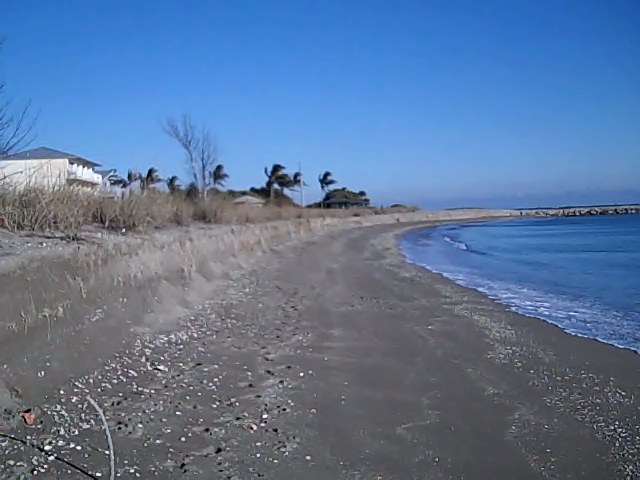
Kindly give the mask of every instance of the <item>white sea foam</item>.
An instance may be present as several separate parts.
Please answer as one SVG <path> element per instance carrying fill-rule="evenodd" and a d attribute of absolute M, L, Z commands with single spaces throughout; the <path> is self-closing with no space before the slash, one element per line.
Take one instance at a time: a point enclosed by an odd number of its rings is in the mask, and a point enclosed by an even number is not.
<path fill-rule="evenodd" d="M 463 242 L 456 241 L 451 238 L 447 236 L 443 236 L 444 241 L 458 249 L 466 251 L 469 250 L 468 245 Z"/>

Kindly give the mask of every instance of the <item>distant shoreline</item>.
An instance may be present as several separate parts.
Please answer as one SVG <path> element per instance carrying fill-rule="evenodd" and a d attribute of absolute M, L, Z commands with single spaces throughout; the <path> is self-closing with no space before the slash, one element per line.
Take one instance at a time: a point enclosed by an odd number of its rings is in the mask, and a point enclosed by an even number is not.
<path fill-rule="evenodd" d="M 598 205 L 576 205 L 552 207 L 545 206 L 516 208 L 512 208 L 511 210 L 522 212 L 554 212 L 572 210 L 590 210 L 594 209 L 600 211 L 600 214 L 627 214 L 640 213 L 640 204 L 600 204 Z M 453 207 L 444 209 L 448 211 L 467 210 L 485 210 L 485 207 Z M 624 212 L 618 212 L 615 210 L 629 210 Z"/>
<path fill-rule="evenodd" d="M 604 209 L 615 208 L 633 208 L 631 207 L 639 208 L 640 204 L 614 203 L 608 204 L 568 205 L 555 207 L 545 206 L 534 207 L 520 208 L 514 208 L 517 210 L 522 210 L 526 211 L 531 210 L 544 210 L 579 209 L 587 209 L 594 208 L 598 209 L 600 208 Z"/>

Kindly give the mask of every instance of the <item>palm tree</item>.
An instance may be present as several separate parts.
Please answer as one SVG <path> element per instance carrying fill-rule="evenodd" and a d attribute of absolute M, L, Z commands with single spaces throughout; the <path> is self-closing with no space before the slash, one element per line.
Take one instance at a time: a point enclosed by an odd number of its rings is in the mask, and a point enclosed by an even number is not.
<path fill-rule="evenodd" d="M 110 186 L 118 186 L 125 189 L 128 183 L 126 179 L 116 174 L 112 174 L 107 177 Z"/>
<path fill-rule="evenodd" d="M 307 184 L 303 182 L 303 178 L 301 172 L 296 172 L 291 176 L 285 173 L 280 174 L 276 179 L 276 183 L 283 193 L 285 189 L 292 191 L 296 191 L 297 188 L 301 188 Z"/>
<path fill-rule="evenodd" d="M 325 171 L 323 174 L 319 175 L 318 179 L 321 189 L 323 195 L 323 199 L 321 201 L 321 205 L 324 209 L 324 201 L 327 196 L 328 191 L 330 186 L 335 184 L 338 182 L 333 177 L 331 171 Z"/>
<path fill-rule="evenodd" d="M 281 193 L 284 194 L 284 190 L 287 189 L 291 189 L 293 186 L 293 180 L 288 173 L 282 173 L 277 176 L 275 181 L 276 185 L 280 188 Z"/>
<path fill-rule="evenodd" d="M 294 173 L 292 180 L 292 185 L 290 189 L 298 191 L 300 195 L 300 204 L 303 208 L 305 206 L 304 197 L 304 187 L 309 186 L 304 180 L 302 173 L 298 171 Z"/>
<path fill-rule="evenodd" d="M 322 193 L 326 193 L 329 187 L 337 183 L 337 180 L 334 179 L 331 172 L 330 171 L 326 171 L 321 175 L 319 175 L 318 180 L 321 187 Z"/>
<path fill-rule="evenodd" d="M 141 178 L 141 174 L 138 172 L 132 170 L 128 170 L 126 182 L 127 183 L 126 187 L 130 187 L 132 185 Z"/>
<path fill-rule="evenodd" d="M 130 187 L 137 181 L 140 179 L 140 175 L 137 171 L 129 170 L 126 178 L 113 174 L 108 177 L 109 184 L 112 186 L 119 186 L 123 191 L 124 196 L 124 190 L 130 191 Z"/>
<path fill-rule="evenodd" d="M 303 182 L 302 172 L 295 172 L 293 175 L 290 189 L 297 188 L 301 188 L 307 184 Z"/>
<path fill-rule="evenodd" d="M 170 194 L 175 194 L 181 191 L 181 188 L 179 183 L 179 179 L 177 176 L 173 175 L 166 180 L 166 184 Z"/>
<path fill-rule="evenodd" d="M 280 178 L 283 174 L 286 175 L 283 171 L 287 168 L 280 164 L 273 164 L 270 172 L 265 166 L 264 172 L 267 178 L 266 186 L 270 193 L 270 199 L 274 199 L 274 187 L 278 184 L 282 184 L 282 181 L 278 182 L 279 176 Z"/>
<path fill-rule="evenodd" d="M 229 175 L 225 172 L 223 164 L 217 164 L 211 173 L 211 180 L 214 187 L 219 186 L 225 187 L 225 182 L 229 179 Z"/>
<path fill-rule="evenodd" d="M 141 176 L 139 177 L 140 187 L 143 194 L 153 185 L 158 183 L 162 181 L 158 173 L 158 170 L 154 167 L 150 167 L 144 177 Z"/>
<path fill-rule="evenodd" d="M 126 179 L 120 176 L 116 176 L 112 179 L 109 180 L 111 185 L 120 186 L 124 190 L 130 191 L 130 187 L 141 178 L 140 173 L 132 170 L 128 170 Z"/>

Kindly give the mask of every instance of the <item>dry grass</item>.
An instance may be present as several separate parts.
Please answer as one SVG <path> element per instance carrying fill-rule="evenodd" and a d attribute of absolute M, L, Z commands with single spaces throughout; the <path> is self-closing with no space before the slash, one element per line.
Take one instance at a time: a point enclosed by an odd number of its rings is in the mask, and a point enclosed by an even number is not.
<path fill-rule="evenodd" d="M 95 199 L 71 189 L 58 189 L 46 190 L 42 188 L 26 188 L 22 189 L 7 187 L 0 187 L 0 226 L 11 231 L 62 232 L 71 234 L 92 221 L 92 212 L 94 207 Z"/>
<path fill-rule="evenodd" d="M 286 207 L 270 205 L 260 207 L 235 205 L 226 200 L 214 197 L 206 200 L 190 200 L 183 197 L 155 191 L 149 192 L 145 195 L 135 194 L 126 195 L 121 198 L 104 197 L 73 188 L 52 188 L 29 187 L 20 189 L 0 185 L 0 227 L 12 231 L 26 231 L 56 233 L 72 238 L 76 236 L 81 228 L 88 225 L 97 225 L 106 229 L 122 231 L 145 231 L 178 225 L 185 226 L 193 223 L 226 224 L 262 223 L 267 221 L 309 218 L 344 217 L 391 213 L 405 213 L 408 209 L 363 209 L 341 210 L 305 209 L 290 206 Z"/>

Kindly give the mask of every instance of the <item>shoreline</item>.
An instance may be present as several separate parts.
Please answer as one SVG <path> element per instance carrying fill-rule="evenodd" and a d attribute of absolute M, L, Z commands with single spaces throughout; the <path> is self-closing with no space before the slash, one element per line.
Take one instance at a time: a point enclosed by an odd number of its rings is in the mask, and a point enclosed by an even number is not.
<path fill-rule="evenodd" d="M 574 337 L 618 350 L 640 355 L 640 352 L 628 347 L 621 346 L 603 341 L 595 338 L 570 332 L 564 329 L 560 326 L 544 318 L 519 312 L 509 305 L 476 288 L 464 285 L 448 277 L 443 273 L 431 269 L 427 266 L 420 263 L 409 260 L 399 244 L 399 241 L 402 236 L 411 231 L 427 229 L 434 229 L 441 226 L 480 222 L 484 223 L 505 221 L 512 220 L 517 221 L 519 218 L 507 217 L 497 218 L 476 219 L 466 222 L 445 222 L 413 226 L 395 233 L 395 238 L 398 260 L 411 267 L 421 271 L 425 271 L 430 275 L 435 276 L 444 281 L 462 289 L 467 290 L 476 294 L 495 304 L 496 308 L 502 309 L 508 313 L 547 325 L 570 337 Z"/>
<path fill-rule="evenodd" d="M 21 384 L 22 397 L 42 411 L 42 422 L 34 430 L 17 425 L 16 433 L 41 441 L 53 434 L 56 453 L 105 476 L 104 434 L 101 425 L 83 398 L 88 393 L 104 408 L 114 439 L 117 472 L 125 477 L 164 478 L 211 478 L 212 471 L 222 478 L 381 478 L 460 478 L 621 478 L 639 473 L 640 432 L 635 417 L 640 399 L 640 362 L 635 353 L 567 334 L 557 327 L 511 311 L 475 290 L 468 289 L 425 269 L 405 262 L 394 240 L 403 231 L 426 223 L 418 222 L 328 232 L 268 253 L 218 286 L 198 308 L 185 310 L 181 324 L 117 339 L 115 353 L 89 361 L 97 366 L 82 375 L 63 375 L 70 359 L 57 358 L 30 389 Z M 35 453 L 0 442 L 7 459 L 30 462 Z M 39 478 L 53 478 L 54 469 L 64 478 L 78 478 L 45 459 Z M 34 353 L 17 373 L 24 373 L 47 355 Z"/>
<path fill-rule="evenodd" d="M 398 249 L 404 261 L 409 264 L 417 266 L 441 277 L 446 280 L 454 283 L 459 286 L 473 290 L 485 296 L 500 305 L 505 307 L 510 311 L 517 314 L 544 322 L 559 329 L 565 334 L 595 341 L 621 349 L 630 351 L 636 354 L 640 355 L 640 348 L 636 348 L 602 340 L 593 336 L 572 331 L 566 328 L 550 319 L 520 310 L 518 305 L 509 303 L 502 300 L 498 294 L 491 294 L 473 286 L 466 285 L 462 282 L 450 277 L 445 273 L 434 270 L 427 265 L 411 260 L 407 254 L 403 251 L 401 243 L 404 236 L 411 232 L 423 230 L 434 230 L 443 225 L 461 225 L 467 223 L 501 222 L 538 219 L 527 216 L 524 220 L 522 217 L 505 217 L 503 218 L 488 218 L 484 220 L 471 220 L 467 222 L 450 222 L 424 227 L 418 226 L 403 230 L 397 234 L 396 240 Z"/>
<path fill-rule="evenodd" d="M 636 442 L 629 450 L 626 463 L 617 466 L 615 478 L 635 478 L 640 470 L 640 427 L 635 419 L 640 411 L 640 358 L 635 350 L 604 342 L 594 338 L 570 333 L 560 326 L 545 319 L 517 312 L 508 305 L 474 288 L 460 284 L 442 274 L 407 259 L 399 244 L 399 240 L 403 235 L 412 230 L 437 227 L 446 224 L 457 224 L 462 222 L 447 222 L 435 225 L 411 227 L 392 234 L 395 250 L 389 253 L 396 261 L 410 268 L 416 276 L 426 283 L 442 283 L 441 290 L 457 292 L 457 298 L 465 298 L 458 306 L 476 302 L 497 317 L 503 317 L 496 323 L 502 323 L 500 329 L 506 330 L 495 334 L 498 343 L 525 343 L 529 347 L 537 343 L 544 346 L 537 352 L 543 364 L 557 363 L 565 374 L 571 371 L 571 376 L 562 380 L 570 380 L 574 375 L 587 378 L 575 392 L 564 391 L 560 400 L 553 401 L 545 400 L 546 405 L 555 407 L 562 411 L 570 411 L 578 421 L 591 420 L 591 426 L 599 439 L 613 445 L 612 457 L 618 462 L 621 458 L 614 452 L 616 447 L 629 443 Z M 597 377 L 610 384 L 604 388 L 606 397 L 615 399 L 619 404 L 630 402 L 610 409 L 619 413 L 626 411 L 626 425 L 620 422 L 620 430 L 616 432 L 618 421 L 611 421 L 615 426 L 593 422 L 594 415 L 579 410 L 583 408 L 589 409 L 588 402 L 595 399 L 587 393 Z M 518 371 L 532 374 L 542 366 L 529 367 L 525 363 L 531 360 L 528 355 L 522 355 L 522 361 L 509 358 L 511 349 L 507 347 L 506 352 L 499 352 L 499 363 L 514 363 Z M 481 221 L 488 222 L 494 221 L 517 220 L 513 218 L 490 218 Z M 567 477 L 553 475 L 549 478 L 573 478 L 573 474 L 567 473 Z M 601 400 L 597 400 L 595 408 L 602 413 Z M 581 449 L 579 445 L 567 445 L 568 451 L 572 448 Z M 548 478 L 547 472 L 539 472 L 541 478 Z M 606 478 L 580 475 L 577 478 Z M 545 381 L 549 380 L 548 370 L 543 375 Z M 466 315 L 474 316 L 473 311 L 466 311 Z M 479 316 L 484 321 L 492 321 L 487 317 Z M 489 331 L 496 333 L 496 324 Z M 574 405 L 578 391 L 580 399 Z M 539 386 L 537 379 L 532 382 Z M 577 467 L 575 463 L 569 470 Z"/>

